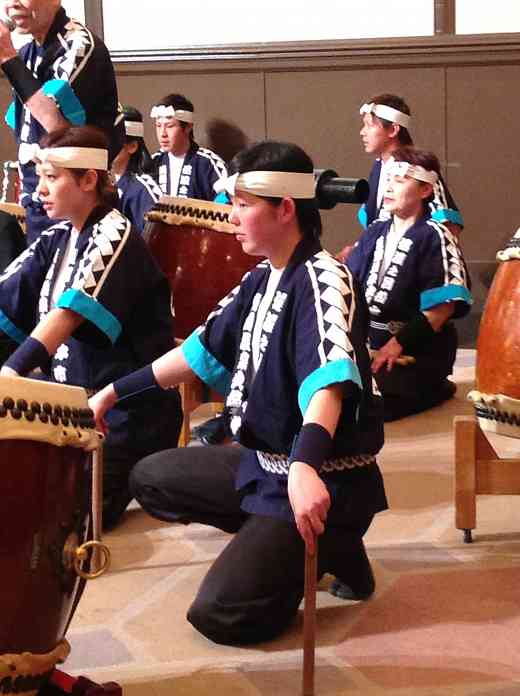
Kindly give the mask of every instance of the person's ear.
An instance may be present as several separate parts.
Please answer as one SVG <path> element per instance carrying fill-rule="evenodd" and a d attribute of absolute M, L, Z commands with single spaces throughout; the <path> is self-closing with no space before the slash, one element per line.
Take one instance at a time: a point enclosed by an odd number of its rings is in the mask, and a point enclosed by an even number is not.
<path fill-rule="evenodd" d="M 389 137 L 393 139 L 398 139 L 400 129 L 400 125 L 395 123 L 392 123 L 389 127 L 387 131 Z"/>
<path fill-rule="evenodd" d="M 433 193 L 433 185 L 429 183 L 425 182 L 421 182 L 420 193 L 420 195 L 422 199 L 426 199 L 430 197 Z"/>
<path fill-rule="evenodd" d="M 286 224 L 290 222 L 296 218 L 296 205 L 294 199 L 288 197 L 284 197 L 281 201 L 279 207 L 280 222 Z"/>
<path fill-rule="evenodd" d="M 88 169 L 81 178 L 80 182 L 80 186 L 83 191 L 87 193 L 90 192 L 95 191 L 96 187 L 97 187 L 98 177 L 97 171 L 93 169 Z"/>

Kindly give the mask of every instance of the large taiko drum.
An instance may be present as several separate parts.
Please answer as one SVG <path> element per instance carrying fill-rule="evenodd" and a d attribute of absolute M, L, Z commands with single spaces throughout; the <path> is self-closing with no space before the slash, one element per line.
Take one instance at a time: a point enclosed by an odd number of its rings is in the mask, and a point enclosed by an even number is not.
<path fill-rule="evenodd" d="M 520 438 L 520 230 L 519 228 L 504 250 L 498 252 L 497 259 L 501 262 L 495 275 L 488 296 L 480 325 L 477 346 L 476 387 L 468 396 L 474 405 L 481 429 Z"/>
<path fill-rule="evenodd" d="M 233 233 L 235 229 L 228 218 L 232 206 L 186 198 L 164 197 L 147 215 L 148 223 L 145 230 L 145 238 L 153 254 L 168 278 L 172 291 L 175 314 L 175 333 L 177 338 L 185 338 L 203 321 L 216 305 L 241 279 L 244 274 L 258 263 L 259 259 L 245 254 Z"/>
<path fill-rule="evenodd" d="M 14 216 L 24 231 L 26 230 L 26 216 L 25 209 L 21 206 L 15 203 L 0 202 L 0 210 L 5 212 Z"/>
<path fill-rule="evenodd" d="M 0 694 L 35 694 L 57 663 L 64 660 L 70 650 L 64 636 L 88 577 L 101 573 L 90 573 L 91 548 L 98 543 L 90 540 L 91 520 L 91 460 L 99 442 L 84 389 L 16 377 L 0 377 L 0 583 Z M 102 566 L 108 562 L 108 550 L 99 545 L 104 552 Z"/>
<path fill-rule="evenodd" d="M 26 230 L 26 216 L 25 209 L 17 203 L 20 199 L 20 181 L 18 165 L 18 161 L 5 161 L 3 164 L 3 179 L 1 189 L 0 206 L 0 210 L 15 216 L 18 222 L 24 231 Z"/>

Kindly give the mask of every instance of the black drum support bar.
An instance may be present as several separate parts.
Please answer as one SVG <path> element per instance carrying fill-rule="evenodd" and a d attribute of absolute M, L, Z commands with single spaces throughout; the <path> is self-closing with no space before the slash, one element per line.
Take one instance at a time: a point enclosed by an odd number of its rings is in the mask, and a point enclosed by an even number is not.
<path fill-rule="evenodd" d="M 369 187 L 368 182 L 364 179 L 347 178 L 339 177 L 337 173 L 331 169 L 315 169 L 314 173 L 316 185 L 315 194 L 319 209 L 331 209 L 338 203 L 361 204 L 367 200 L 369 192 Z"/>

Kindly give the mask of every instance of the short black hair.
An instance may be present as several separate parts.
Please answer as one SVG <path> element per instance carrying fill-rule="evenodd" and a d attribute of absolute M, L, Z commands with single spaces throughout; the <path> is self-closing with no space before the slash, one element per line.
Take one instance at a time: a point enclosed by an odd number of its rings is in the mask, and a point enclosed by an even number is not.
<path fill-rule="evenodd" d="M 172 93 L 167 95 L 157 102 L 155 106 L 172 106 L 175 110 L 179 109 L 194 112 L 194 104 L 182 94 Z M 183 121 L 179 121 L 184 128 L 193 124 Z M 193 126 L 190 135 L 190 140 L 194 143 L 194 137 Z"/>
<path fill-rule="evenodd" d="M 369 103 L 385 105 L 397 110 L 407 115 L 411 116 L 411 109 L 403 98 L 394 94 L 384 93 L 372 97 Z M 401 125 L 397 136 L 399 143 L 404 146 L 413 146 L 413 140 L 407 128 Z M 374 116 L 381 121 L 382 125 L 387 128 L 391 126 L 392 122 L 386 120 L 378 116 Z"/>
<path fill-rule="evenodd" d="M 230 174 L 254 171 L 279 171 L 301 173 L 314 173 L 314 167 L 311 159 L 303 149 L 292 143 L 273 141 L 264 141 L 255 144 L 239 152 L 231 161 L 229 167 Z M 316 200 L 317 199 L 294 199 L 297 218 L 299 225 L 304 237 L 313 238 L 319 238 L 322 232 L 322 223 Z M 264 197 L 275 205 L 279 205 L 281 198 L 275 197 Z"/>
<path fill-rule="evenodd" d="M 194 111 L 194 107 L 193 103 L 182 94 L 172 93 L 167 95 L 157 102 L 156 106 L 171 106 L 175 109 L 180 109 L 193 112 Z"/>

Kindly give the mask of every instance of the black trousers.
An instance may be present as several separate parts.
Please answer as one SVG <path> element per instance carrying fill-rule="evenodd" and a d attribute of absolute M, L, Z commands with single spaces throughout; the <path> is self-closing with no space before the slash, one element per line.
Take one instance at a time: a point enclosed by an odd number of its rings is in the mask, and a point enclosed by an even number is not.
<path fill-rule="evenodd" d="M 167 521 L 192 521 L 214 526 L 235 535 L 208 571 L 188 612 L 188 619 L 196 629 L 215 642 L 230 645 L 255 643 L 271 639 L 280 634 L 295 617 L 303 595 L 305 547 L 295 525 L 289 521 L 244 513 L 240 508 L 240 495 L 235 489 L 235 476 L 242 450 L 238 446 L 220 446 L 183 448 L 161 452 L 147 457 L 136 465 L 130 477 L 131 493 L 152 516 Z M 325 572 L 332 573 L 348 584 L 357 593 L 371 593 L 374 588 L 374 579 L 362 540 L 373 516 L 368 515 L 349 527 L 328 527 L 319 539 L 318 572 L 320 578 Z"/>
<path fill-rule="evenodd" d="M 447 381 L 447 377 L 452 373 L 455 360 L 458 342 L 457 334 L 454 326 L 449 322 L 440 334 L 436 334 L 426 352 L 418 352 L 415 356 L 415 363 L 407 366 L 395 365 L 389 373 L 384 366 L 375 374 L 375 379 L 383 397 L 384 403 L 384 422 L 394 421 L 407 416 L 425 411 L 452 397 L 455 391 L 453 384 Z"/>
<path fill-rule="evenodd" d="M 129 411 L 126 427 L 128 431 L 121 441 L 110 432 L 103 446 L 103 529 L 107 531 L 116 527 L 133 497 L 129 488 L 129 475 L 136 463 L 153 452 L 161 451 L 166 448 L 176 447 L 180 433 L 183 419 L 180 396 L 176 390 L 169 390 L 150 405 L 141 405 Z"/>

